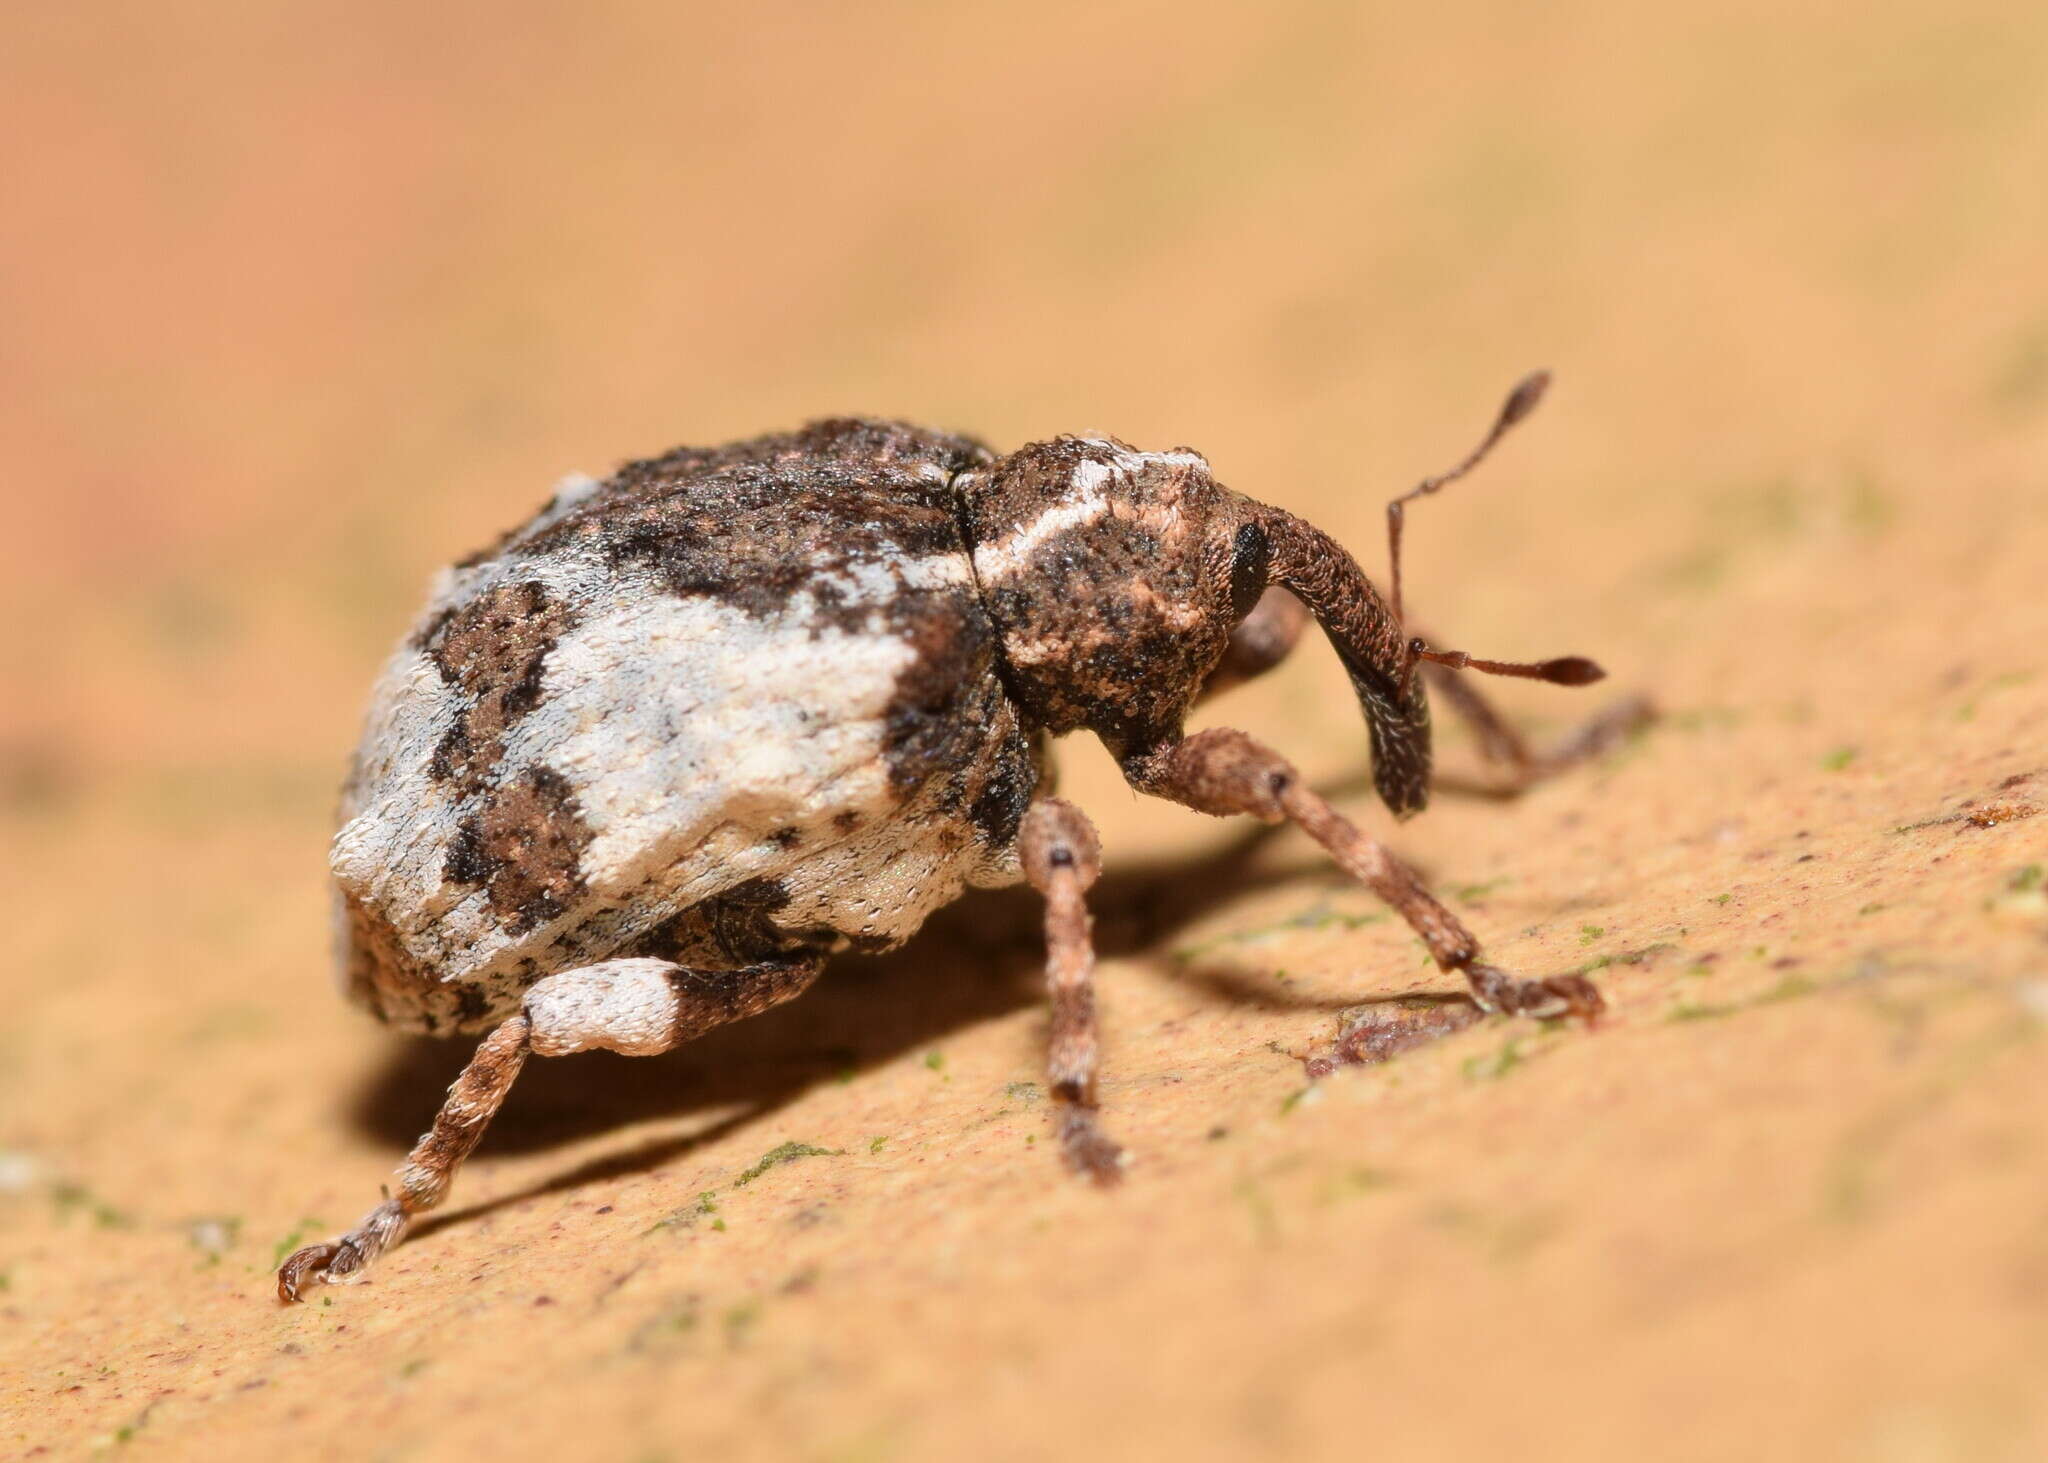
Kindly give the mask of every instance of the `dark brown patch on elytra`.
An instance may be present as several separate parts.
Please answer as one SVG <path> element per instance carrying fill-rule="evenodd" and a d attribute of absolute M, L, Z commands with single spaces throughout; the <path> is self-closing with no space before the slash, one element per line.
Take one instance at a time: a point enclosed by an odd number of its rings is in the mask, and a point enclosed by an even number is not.
<path fill-rule="evenodd" d="M 414 641 L 432 660 L 459 707 L 433 755 L 431 770 L 456 794 L 458 819 L 440 868 L 448 882 L 485 889 L 505 931 L 520 936 L 546 923 L 558 938 L 556 956 L 597 957 L 629 947 L 691 959 L 752 958 L 770 945 L 810 944 L 807 932 L 772 929 L 767 911 L 726 892 L 639 935 L 624 911 L 585 911 L 574 855 L 589 838 L 566 785 L 559 787 L 561 818 L 544 818 L 547 785 L 506 760 L 507 731 L 536 706 L 554 643 L 584 615 L 601 613 L 621 595 L 710 599 L 768 619 L 798 611 L 813 634 L 843 633 L 902 643 L 909 652 L 881 708 L 881 758 L 896 807 L 921 799 L 954 816 L 937 829 L 941 843 L 1002 842 L 1013 834 L 1030 781 L 1016 714 L 996 674 L 997 637 L 972 575 L 954 482 L 964 470 L 989 464 L 992 455 L 971 439 L 892 422 L 840 418 L 723 447 L 682 449 L 626 465 L 561 511 L 515 530 L 475 563 L 499 583 L 427 621 Z M 840 807 L 814 824 L 769 826 L 764 841 L 790 856 L 828 847 L 865 825 L 864 811 Z M 591 605 L 565 603 L 522 564 L 567 558 L 613 584 L 594 587 Z"/>
<path fill-rule="evenodd" d="M 579 810 L 567 779 L 549 767 L 535 766 L 481 795 L 478 806 L 461 820 L 443 864 L 448 881 L 485 888 L 491 907 L 514 933 L 523 933 L 562 914 L 584 883 L 578 862 L 592 835 Z"/>
<path fill-rule="evenodd" d="M 576 623 L 576 610 L 536 580 L 498 584 L 435 618 L 423 631 L 420 645 L 448 685 L 463 693 L 464 703 L 434 751 L 429 771 L 437 778 L 456 780 L 471 792 L 489 778 L 502 752 L 504 731 L 539 704 L 546 660 L 561 635 Z"/>
<path fill-rule="evenodd" d="M 982 740 L 991 732 L 990 709 L 1003 695 L 995 678 L 996 634 L 972 577 L 953 479 L 993 458 L 973 439 L 890 421 L 843 417 L 716 448 L 683 448 L 625 465 L 540 532 L 515 531 L 502 546 L 507 563 L 571 552 L 623 570 L 651 570 L 660 589 L 680 598 L 708 598 L 761 617 L 784 615 L 801 595 L 811 629 L 900 638 L 913 652 L 883 710 L 883 752 L 892 791 L 904 801 L 935 777 L 950 777 L 947 804 L 962 807 L 981 791 Z M 504 586 L 425 634 L 444 674 L 477 698 L 450 728 L 435 756 L 434 770 L 473 791 L 491 777 L 505 728 L 530 703 L 521 686 L 539 683 L 551 605 L 519 599 L 516 584 Z M 957 580 L 910 579 L 911 565 L 957 555 Z M 527 633 L 493 652 L 484 642 L 516 626 Z M 770 835 L 786 848 L 787 829 Z"/>
<path fill-rule="evenodd" d="M 870 629 L 875 606 L 845 593 L 845 572 L 864 564 L 890 569 L 923 557 L 964 552 L 950 482 L 959 471 L 989 459 L 987 449 L 969 439 L 894 422 L 833 418 L 801 429 L 714 448 L 680 448 L 656 458 L 628 463 L 557 523 L 508 549 L 515 556 L 543 555 L 569 548 L 591 549 L 613 564 L 651 567 L 669 592 L 681 598 L 712 598 L 758 616 L 780 614 L 799 591 L 811 594 L 818 628 Z"/>
<path fill-rule="evenodd" d="M 1008 848 L 1016 838 L 1022 820 L 1040 783 L 1042 747 L 1039 740 L 1012 719 L 1007 734 L 995 744 L 986 774 L 968 805 L 967 816 L 984 846 L 993 849 Z"/>
<path fill-rule="evenodd" d="M 960 769 L 971 763 L 986 732 L 984 705 L 988 692 L 999 692 L 994 679 L 994 630 L 971 591 L 964 585 L 956 594 L 929 593 L 902 599 L 891 617 L 895 632 L 910 648 L 914 657 L 899 671 L 885 714 L 882 750 L 892 784 L 903 793 L 922 786 L 932 777 Z"/>

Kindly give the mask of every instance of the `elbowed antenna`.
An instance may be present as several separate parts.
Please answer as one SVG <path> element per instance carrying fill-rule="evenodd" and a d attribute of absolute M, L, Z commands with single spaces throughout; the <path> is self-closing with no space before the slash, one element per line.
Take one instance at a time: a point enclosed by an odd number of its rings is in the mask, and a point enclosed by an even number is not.
<path fill-rule="evenodd" d="M 1548 370 L 1537 370 L 1524 377 L 1509 393 L 1486 435 L 1463 460 L 1446 472 L 1423 480 L 1413 489 L 1387 503 L 1392 616 L 1398 625 L 1405 626 L 1402 592 L 1401 544 L 1406 502 L 1435 493 L 1471 472 L 1482 463 L 1507 432 L 1531 413 L 1542 400 L 1552 379 Z M 1412 679 L 1413 668 L 1421 661 L 1429 661 L 1454 670 L 1465 669 L 1568 686 L 1586 685 L 1604 678 L 1605 671 L 1584 657 L 1562 657 L 1539 662 L 1504 662 L 1473 657 L 1463 651 L 1431 652 L 1421 638 L 1408 640 L 1401 674 L 1404 680 Z"/>
<path fill-rule="evenodd" d="M 1320 529 L 1279 509 L 1263 508 L 1259 521 L 1271 551 L 1268 581 L 1290 591 L 1308 607 L 1336 649 L 1350 677 L 1368 723 L 1376 789 L 1397 818 L 1412 815 L 1427 804 L 1432 764 L 1429 708 L 1422 678 L 1414 673 L 1419 662 L 1568 686 L 1581 686 L 1602 679 L 1605 671 L 1589 659 L 1573 656 L 1534 662 L 1507 662 L 1476 658 L 1463 651 L 1431 651 L 1423 640 L 1406 635 L 1403 613 L 1400 552 L 1405 503 L 1438 491 L 1475 469 L 1508 431 L 1534 410 L 1551 382 L 1548 371 L 1537 371 L 1523 378 L 1508 395 L 1484 439 L 1451 470 L 1430 478 L 1388 504 L 1391 602 L 1383 600 L 1351 555 Z"/>

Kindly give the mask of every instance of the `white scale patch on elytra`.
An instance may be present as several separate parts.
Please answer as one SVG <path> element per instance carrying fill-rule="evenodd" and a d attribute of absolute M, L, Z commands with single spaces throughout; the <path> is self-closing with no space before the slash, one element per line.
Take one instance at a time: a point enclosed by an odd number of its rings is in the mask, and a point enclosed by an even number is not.
<path fill-rule="evenodd" d="M 780 614 L 762 617 L 709 598 L 680 600 L 655 592 L 619 603 L 562 638 L 548 661 L 541 704 L 506 736 L 508 764 L 542 759 L 569 779 L 593 836 L 583 858 L 585 877 L 596 887 L 629 888 L 665 871 L 685 904 L 771 870 L 776 852 L 767 835 L 849 807 L 876 814 L 888 804 L 887 774 L 881 758 L 883 721 L 898 675 L 915 659 L 912 647 L 892 635 L 849 632 L 820 622 L 815 596 L 806 589 Z"/>
<path fill-rule="evenodd" d="M 789 919 L 869 941 L 899 942 L 969 883 L 1007 883 L 1017 877 L 1010 851 L 983 851 L 955 818 L 939 816 L 930 787 L 903 806 L 883 755 L 888 708 L 918 650 L 889 629 L 885 611 L 907 592 L 949 590 L 972 580 L 964 554 L 818 568 L 780 612 L 762 615 L 708 596 L 677 598 L 651 573 L 604 563 L 585 550 L 449 571 L 437 585 L 428 615 L 506 583 L 538 582 L 581 615 L 547 653 L 537 704 L 504 730 L 499 780 L 542 766 L 566 780 L 589 840 L 581 852 L 578 908 L 523 934 L 508 929 L 482 890 L 448 882 L 444 872 L 466 808 L 458 790 L 431 772 L 432 756 L 460 710 L 460 699 L 425 652 L 408 646 L 390 661 L 377 687 L 364 744 L 373 754 L 355 776 L 330 861 L 340 886 L 386 916 L 410 955 L 443 980 L 512 990 L 510 967 L 530 957 L 543 972 L 576 953 L 559 948 L 579 920 L 603 910 L 611 949 L 691 906 L 751 879 L 785 879 Z M 848 612 L 866 608 L 866 624 L 842 629 Z M 820 593 L 832 593 L 836 615 L 821 614 Z M 772 835 L 798 830 L 794 847 Z"/>
<path fill-rule="evenodd" d="M 500 932 L 491 953 L 476 948 L 493 924 L 485 893 L 448 884 L 442 875 L 464 811 L 458 789 L 432 773 L 434 753 L 463 709 L 462 698 L 427 653 L 410 639 L 390 658 L 374 687 L 357 763 L 342 794 L 342 825 L 330 847 L 330 866 L 340 888 L 389 918 L 401 943 L 416 960 L 441 968 L 445 978 L 458 978 L 507 943 Z M 534 582 L 567 603 L 587 604 L 605 594 L 613 578 L 602 565 L 582 556 L 564 554 L 527 562 L 495 559 L 479 566 L 446 568 L 437 574 L 420 623 L 505 583 Z M 340 979 L 351 990 L 345 950 Z"/>

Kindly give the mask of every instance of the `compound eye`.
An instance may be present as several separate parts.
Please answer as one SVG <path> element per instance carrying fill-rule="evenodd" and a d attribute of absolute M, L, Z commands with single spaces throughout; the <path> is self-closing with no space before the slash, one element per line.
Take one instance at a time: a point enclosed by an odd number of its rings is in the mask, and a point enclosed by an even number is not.
<path fill-rule="evenodd" d="M 1270 547 L 1265 533 L 1258 525 L 1248 523 L 1239 528 L 1234 540 L 1231 574 L 1232 620 L 1244 619 L 1257 603 L 1267 587 L 1270 558 Z"/>

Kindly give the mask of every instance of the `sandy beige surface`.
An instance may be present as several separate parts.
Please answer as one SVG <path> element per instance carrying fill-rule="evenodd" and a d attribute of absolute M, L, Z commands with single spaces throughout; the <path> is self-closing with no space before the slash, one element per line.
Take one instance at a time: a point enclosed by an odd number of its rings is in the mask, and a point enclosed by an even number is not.
<path fill-rule="evenodd" d="M 931 6 L 512 13 L 500 7 L 128 6 L 14 17 L 0 61 L 0 421 L 8 494 L 0 551 L 0 1457 L 1002 1459 L 1163 1457 L 2013 1459 L 2048 1457 L 2048 1133 L 2048 19 L 2038 6 L 1919 3 L 1705 8 L 1472 6 L 1421 7 Z M 1509 381 L 1534 364 L 1558 371 L 1555 396 L 1494 467 L 1412 518 L 1410 597 L 1444 638 L 1497 657 L 1596 654 L 1609 686 L 1504 696 L 1552 734 L 1621 690 L 1653 693 L 1666 721 L 1606 761 L 1509 804 L 1452 795 L 1392 836 L 1517 971 L 1594 970 L 1614 1013 L 1597 1033 L 1492 1022 L 1306 1091 L 1300 1062 L 1358 1002 L 1451 988 L 1298 834 L 1263 837 L 1133 798 L 1091 745 L 1066 747 L 1066 784 L 1103 827 L 1112 873 L 1099 891 L 1108 1120 L 1138 1161 L 1114 1195 L 1067 1181 L 1047 1151 L 1031 901 L 978 897 L 890 959 L 846 962 L 795 1005 L 661 1059 L 534 1062 L 439 1221 L 359 1286 L 280 1308 L 269 1275 L 280 1253 L 359 1214 L 466 1054 L 381 1033 L 329 987 L 323 877 L 330 799 L 371 674 L 436 566 L 526 513 L 560 472 L 848 409 L 909 415 L 1012 443 L 1083 427 L 1206 451 L 1224 481 L 1317 519 L 1380 571 L 1380 502 L 1461 451 Z M 1333 657 L 1321 645 L 1204 713 L 1282 744 L 1376 831 L 1390 824 L 1359 790 L 1364 735 Z M 786 1142 L 833 1151 L 760 1169 Z"/>

